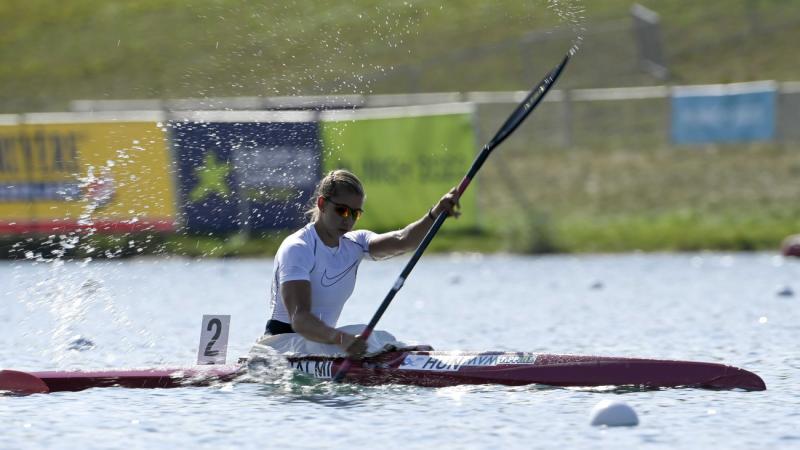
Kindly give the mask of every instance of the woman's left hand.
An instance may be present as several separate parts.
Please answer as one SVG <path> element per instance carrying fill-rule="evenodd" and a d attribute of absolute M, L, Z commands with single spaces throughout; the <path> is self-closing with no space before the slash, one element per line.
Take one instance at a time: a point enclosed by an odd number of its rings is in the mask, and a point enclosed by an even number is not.
<path fill-rule="evenodd" d="M 432 208 L 432 213 L 434 217 L 437 217 L 444 210 L 451 217 L 458 218 L 462 213 L 458 210 L 460 206 L 459 200 L 457 196 L 457 188 L 454 187 L 440 199 L 438 203 Z"/>
<path fill-rule="evenodd" d="M 342 332 L 339 332 L 341 341 L 340 342 L 339 347 L 345 351 L 351 359 L 362 359 L 368 348 L 366 340 L 362 339 L 358 336 Z"/>

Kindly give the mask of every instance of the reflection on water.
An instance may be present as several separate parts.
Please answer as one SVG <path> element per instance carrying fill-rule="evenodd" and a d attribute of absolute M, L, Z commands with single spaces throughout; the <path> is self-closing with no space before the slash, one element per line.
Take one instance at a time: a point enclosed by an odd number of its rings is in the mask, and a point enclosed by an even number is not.
<path fill-rule="evenodd" d="M 571 387 L 563 388 L 576 392 L 608 393 L 615 394 L 621 394 L 654 391 L 659 391 L 669 389 L 699 389 L 695 387 L 682 387 L 664 388 L 639 385 L 609 385 L 605 386 L 583 387 Z M 707 390 L 711 388 L 703 388 Z"/>

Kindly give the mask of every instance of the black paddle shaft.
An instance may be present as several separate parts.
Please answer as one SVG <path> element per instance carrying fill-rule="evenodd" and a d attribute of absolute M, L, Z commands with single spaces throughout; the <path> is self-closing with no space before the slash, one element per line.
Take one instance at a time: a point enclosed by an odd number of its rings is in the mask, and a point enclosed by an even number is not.
<path fill-rule="evenodd" d="M 462 195 L 492 151 L 510 135 L 524 120 L 540 102 L 555 83 L 569 60 L 573 51 L 571 49 L 559 64 L 548 73 L 517 107 L 494 136 L 478 155 L 467 173 L 458 186 L 456 196 L 456 200 Z M 366 341 L 374 330 L 378 322 L 399 290 L 403 287 L 405 281 L 448 216 L 447 211 L 442 211 L 438 216 L 398 278 L 359 338 Z M 340 381 L 353 363 L 348 359 L 342 365 L 334 377 L 334 381 Z"/>

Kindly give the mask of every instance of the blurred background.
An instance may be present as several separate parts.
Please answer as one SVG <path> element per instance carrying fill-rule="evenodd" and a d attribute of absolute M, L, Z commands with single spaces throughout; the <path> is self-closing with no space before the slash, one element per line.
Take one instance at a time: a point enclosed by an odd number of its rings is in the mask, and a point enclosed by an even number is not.
<path fill-rule="evenodd" d="M 315 182 L 328 170 L 345 166 L 364 180 L 368 195 L 363 227 L 385 232 L 420 217 L 445 190 L 459 182 L 475 155 L 524 96 L 573 46 L 579 49 L 553 91 L 516 133 L 491 156 L 464 201 L 465 218 L 446 225 L 431 247 L 435 250 L 512 251 L 520 253 L 778 249 L 783 238 L 800 231 L 800 130 L 800 60 L 792 55 L 800 36 L 800 2 L 780 0 L 732 0 L 721 2 L 607 0 L 596 2 L 572 0 L 276 2 L 229 0 L 50 1 L 6 0 L 0 5 L 0 229 L 4 253 L 16 258 L 56 254 L 109 257 L 161 252 L 208 256 L 269 255 L 286 234 L 300 225 Z"/>

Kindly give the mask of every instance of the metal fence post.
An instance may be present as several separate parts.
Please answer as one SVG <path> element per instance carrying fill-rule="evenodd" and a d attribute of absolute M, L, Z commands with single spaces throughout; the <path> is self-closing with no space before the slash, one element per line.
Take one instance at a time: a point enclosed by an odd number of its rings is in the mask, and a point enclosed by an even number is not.
<path fill-rule="evenodd" d="M 574 145 L 573 134 L 573 122 L 572 89 L 563 89 L 562 91 L 562 138 L 564 147 L 570 148 Z"/>
<path fill-rule="evenodd" d="M 632 6 L 630 11 L 633 19 L 633 30 L 639 54 L 639 64 L 642 69 L 658 79 L 663 80 L 669 78 L 669 72 L 664 54 L 660 26 L 660 18 L 657 13 L 637 3 Z"/>

